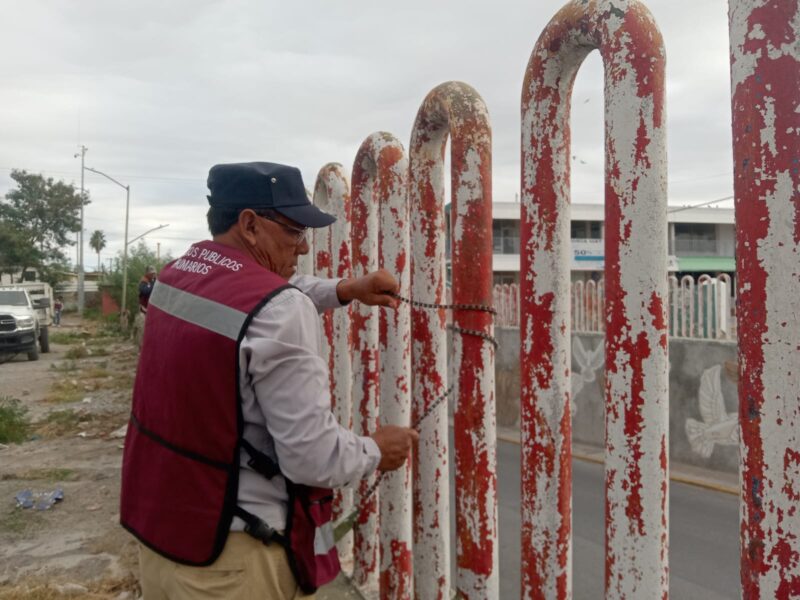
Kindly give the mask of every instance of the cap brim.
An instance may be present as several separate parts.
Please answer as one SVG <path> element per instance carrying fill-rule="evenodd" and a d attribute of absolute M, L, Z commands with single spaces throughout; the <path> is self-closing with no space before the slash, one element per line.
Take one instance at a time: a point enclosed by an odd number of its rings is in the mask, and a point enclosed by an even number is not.
<path fill-rule="evenodd" d="M 302 226 L 313 228 L 319 228 L 328 226 L 336 221 L 336 217 L 323 211 L 311 204 L 306 205 L 273 207 L 274 210 Z"/>

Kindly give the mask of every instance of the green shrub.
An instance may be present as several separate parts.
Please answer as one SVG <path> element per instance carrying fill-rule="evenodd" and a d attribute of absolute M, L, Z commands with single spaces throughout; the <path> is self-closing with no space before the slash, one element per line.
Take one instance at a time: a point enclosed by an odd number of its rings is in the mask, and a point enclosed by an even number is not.
<path fill-rule="evenodd" d="M 70 360 L 59 363 L 55 363 L 51 364 L 51 370 L 62 373 L 67 373 L 75 371 L 78 369 L 78 365 L 76 361 Z"/>
<path fill-rule="evenodd" d="M 84 413 L 69 409 L 67 410 L 53 411 L 47 415 L 45 419 L 37 423 L 37 431 L 46 437 L 58 436 L 73 432 L 80 428 L 80 424 L 92 421 L 92 416 Z"/>
<path fill-rule="evenodd" d="M 29 433 L 30 425 L 27 413 L 27 408 L 21 405 L 20 401 L 9 397 L 0 397 L 0 443 L 20 443 L 27 439 Z"/>
<path fill-rule="evenodd" d="M 51 343 L 67 345 L 83 341 L 89 337 L 88 332 L 80 331 L 54 331 L 50 330 L 49 339 Z"/>
<path fill-rule="evenodd" d="M 80 359 L 85 358 L 90 355 L 85 345 L 76 345 L 69 348 L 69 349 L 65 354 L 65 359 Z"/>

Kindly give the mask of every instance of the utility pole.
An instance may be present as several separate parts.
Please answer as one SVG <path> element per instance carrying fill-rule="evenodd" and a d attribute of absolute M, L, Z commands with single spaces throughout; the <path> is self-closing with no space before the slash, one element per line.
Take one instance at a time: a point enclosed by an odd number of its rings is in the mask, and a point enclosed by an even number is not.
<path fill-rule="evenodd" d="M 157 242 L 157 264 L 160 263 L 160 242 Z"/>
<path fill-rule="evenodd" d="M 88 150 L 87 146 L 81 145 L 79 154 L 81 158 L 81 193 L 80 216 L 80 228 L 78 238 L 78 284 L 77 305 L 78 313 L 81 317 L 84 311 L 85 303 L 84 272 L 84 258 L 83 254 L 84 238 L 84 206 L 85 200 L 84 181 L 85 155 Z M 78 153 L 74 155 L 77 157 Z"/>
<path fill-rule="evenodd" d="M 128 240 L 129 212 L 130 200 L 130 185 L 125 185 L 105 173 L 90 167 L 85 167 L 85 169 L 102 176 L 126 190 L 125 219 L 124 241 L 123 248 L 123 281 L 121 301 L 121 315 L 125 316 L 126 310 L 127 286 L 127 266 L 128 246 L 130 243 Z"/>

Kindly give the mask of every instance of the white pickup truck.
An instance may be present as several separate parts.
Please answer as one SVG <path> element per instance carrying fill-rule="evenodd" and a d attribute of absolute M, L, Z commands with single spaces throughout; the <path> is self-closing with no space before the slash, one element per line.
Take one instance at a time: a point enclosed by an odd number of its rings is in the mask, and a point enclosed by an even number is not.
<path fill-rule="evenodd" d="M 45 296 L 32 300 L 28 290 L 21 286 L 5 286 L 0 288 L 0 353 L 7 354 L 26 353 L 29 360 L 33 361 L 38 360 L 40 349 L 43 354 L 49 352 L 49 340 L 48 327 L 50 323 L 50 310 L 52 303 L 51 297 Z"/>

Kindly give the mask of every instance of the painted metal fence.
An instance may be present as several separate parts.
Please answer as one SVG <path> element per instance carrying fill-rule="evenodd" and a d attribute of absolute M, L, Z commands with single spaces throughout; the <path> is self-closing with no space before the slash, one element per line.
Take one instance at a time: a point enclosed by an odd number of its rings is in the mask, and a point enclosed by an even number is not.
<path fill-rule="evenodd" d="M 606 224 L 605 254 L 606 294 L 606 552 L 605 591 L 610 598 L 664 597 L 668 594 L 667 359 L 666 280 L 666 153 L 664 111 L 664 52 L 660 33 L 645 6 L 634 0 L 574 0 L 559 11 L 542 33 L 528 63 L 522 95 L 522 321 L 521 325 L 522 543 L 522 595 L 526 598 L 571 598 L 572 545 L 571 538 L 571 481 L 569 231 L 570 98 L 574 79 L 585 56 L 598 48 L 605 64 Z"/>
<path fill-rule="evenodd" d="M 459 82 L 440 85 L 425 98 L 414 125 L 407 171 L 401 144 L 386 134 L 374 134 L 362 144 L 353 170 L 354 204 L 350 203 L 347 176 L 337 164 L 322 168 L 314 191 L 315 202 L 340 216 L 339 224 L 314 236 L 315 271 L 323 275 L 348 275 L 352 251 L 355 274 L 381 266 L 393 271 L 414 300 L 433 304 L 495 304 L 500 322 L 521 326 L 522 598 L 570 598 L 572 584 L 570 366 L 570 328 L 606 331 L 606 546 L 605 595 L 609 598 L 667 598 L 668 591 L 667 336 L 736 336 L 725 320 L 731 281 L 725 277 L 678 280 L 666 274 L 666 168 L 664 110 L 664 48 L 652 17 L 639 0 L 570 0 L 547 25 L 530 57 L 522 94 L 522 283 L 519 295 L 512 285 L 491 287 L 491 176 L 490 135 L 485 105 L 475 91 Z M 800 1 L 730 0 L 731 63 L 737 231 L 739 382 L 742 473 L 741 572 L 744 598 L 788 598 L 800 594 L 800 422 L 800 331 L 794 318 L 800 311 L 800 112 Z M 457 590 L 465 598 L 498 598 L 493 348 L 469 330 L 490 337 L 493 326 L 487 313 L 456 309 L 451 320 L 443 308 L 416 307 L 392 313 L 357 307 L 351 329 L 347 310 L 325 320 L 336 412 L 344 424 L 352 424 L 350 361 L 354 359 L 357 426 L 364 433 L 380 423 L 413 423 L 449 385 L 455 383 Z M 443 408 L 423 424 L 412 473 L 403 470 L 382 484 L 379 501 L 366 502 L 357 537 L 355 578 L 362 583 L 380 579 L 381 598 L 446 598 L 450 594 L 447 418 Z M 593 48 L 601 52 L 606 72 L 606 280 L 569 284 L 569 105 L 573 82 L 582 61 Z M 452 136 L 452 291 L 445 291 L 443 158 L 448 136 Z M 451 370 L 447 370 L 445 331 L 449 323 L 454 328 Z"/>
<path fill-rule="evenodd" d="M 726 273 L 714 277 L 703 275 L 696 279 L 688 274 L 679 280 L 674 276 L 668 276 L 668 297 L 669 337 L 705 339 L 735 339 L 736 321 L 731 309 L 733 305 L 731 279 Z M 578 281 L 570 283 L 570 319 L 571 331 L 576 333 L 605 332 L 605 282 L 602 278 L 598 280 Z M 518 327 L 520 323 L 519 300 L 520 285 L 516 284 L 494 285 L 494 305 L 497 310 L 495 325 L 499 327 Z"/>
<path fill-rule="evenodd" d="M 337 217 L 337 221 L 329 227 L 313 230 L 314 272 L 317 276 L 328 278 L 346 278 L 351 276 L 350 248 L 351 222 L 350 181 L 342 166 L 336 163 L 329 163 L 321 168 L 316 179 L 313 197 L 315 205 Z M 352 379 L 352 339 L 350 331 L 350 307 L 325 313 L 322 318 L 326 342 L 322 348 L 329 367 L 332 408 L 339 422 L 345 427 L 353 428 Z M 344 489 L 336 492 L 334 516 L 338 518 L 350 511 L 353 501 L 352 489 Z M 348 535 L 337 545 L 346 565 L 353 554 L 353 535 Z"/>
<path fill-rule="evenodd" d="M 409 154 L 410 180 L 412 271 L 411 291 L 413 299 L 438 304 L 445 302 L 444 183 L 444 151 L 450 137 L 452 206 L 450 216 L 452 248 L 452 303 L 459 305 L 488 305 L 492 303 L 491 174 L 491 138 L 487 109 L 477 92 L 463 83 L 451 82 L 440 85 L 429 93 L 419 110 L 413 127 Z M 456 590 L 465 598 L 498 598 L 498 566 L 495 456 L 496 452 L 494 396 L 494 349 L 478 336 L 454 335 L 451 364 L 454 390 L 456 493 Z M 448 426 L 445 406 L 420 429 L 420 443 L 415 462 L 414 501 L 415 505 L 414 554 L 425 559 L 415 561 L 415 597 L 422 599 L 446 598 L 450 591 L 448 477 L 447 460 Z M 447 387 L 446 322 L 444 311 L 415 307 L 412 311 L 412 361 L 414 366 L 413 389 L 415 421 Z M 492 334 L 492 322 L 488 312 L 453 310 L 453 327 Z"/>
<path fill-rule="evenodd" d="M 394 313 L 362 306 L 324 316 L 324 328 L 329 347 L 335 412 L 342 423 L 366 435 L 382 423 L 419 423 L 421 441 L 415 454 L 413 487 L 410 469 L 398 471 L 381 482 L 380 497 L 365 497 L 370 482 L 363 482 L 354 501 L 362 508 L 355 528 L 354 545 L 339 545 L 346 564 L 352 555 L 354 582 L 368 589 L 379 587 L 381 598 L 446 598 L 450 593 L 448 430 L 447 404 L 422 417 L 452 384 L 455 422 L 456 510 L 456 589 L 463 598 L 498 598 L 498 578 L 494 386 L 494 347 L 489 343 L 493 330 L 491 314 L 470 307 L 491 306 L 491 138 L 487 109 L 478 94 L 466 84 L 451 82 L 436 87 L 425 99 L 417 115 L 407 162 L 401 143 L 388 134 L 372 134 L 362 145 L 354 163 L 352 202 L 346 173 L 339 164 L 325 165 L 318 176 L 313 201 L 339 218 L 336 224 L 315 234 L 315 272 L 321 276 L 357 276 L 382 266 L 398 276 L 402 295 L 410 295 L 415 304 L 410 312 L 405 305 Z M 451 216 L 453 288 L 446 294 L 444 272 L 444 149 L 449 138 L 451 146 L 453 209 Z M 452 379 L 447 373 L 446 327 L 454 329 L 451 357 Z M 451 313 L 427 305 L 451 304 L 458 306 Z M 339 503 L 346 506 L 350 499 L 345 495 Z"/>
<path fill-rule="evenodd" d="M 353 165 L 352 238 L 353 275 L 358 277 L 381 267 L 396 275 L 402 290 L 409 290 L 409 253 L 408 161 L 402 143 L 389 133 L 380 132 L 371 135 L 362 143 Z M 393 312 L 359 304 L 354 308 L 352 333 L 354 341 L 354 405 L 357 409 L 360 434 L 369 434 L 380 424 L 411 425 L 411 336 L 409 307 L 405 303 Z M 413 591 L 411 469 L 407 466 L 386 476 L 381 482 L 378 497 L 364 498 L 372 481 L 362 481 L 356 500 L 362 509 L 356 528 L 356 549 L 354 579 L 358 585 L 380 589 L 380 597 L 386 599 L 410 598 Z"/>
<path fill-rule="evenodd" d="M 735 209 L 737 240 L 738 309 L 741 490 L 741 573 L 743 598 L 787 598 L 800 596 L 800 383 L 800 328 L 797 322 L 800 306 L 800 111 L 800 1 L 729 0 Z"/>
<path fill-rule="evenodd" d="M 731 313 L 731 278 L 726 274 L 721 274 L 716 277 L 702 275 L 696 279 L 688 274 L 679 280 L 674 276 L 670 276 L 668 281 L 669 291 L 669 306 L 668 313 L 670 318 L 669 329 L 671 337 L 680 337 L 710 339 L 735 339 L 736 320 Z"/>

